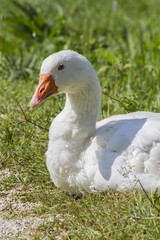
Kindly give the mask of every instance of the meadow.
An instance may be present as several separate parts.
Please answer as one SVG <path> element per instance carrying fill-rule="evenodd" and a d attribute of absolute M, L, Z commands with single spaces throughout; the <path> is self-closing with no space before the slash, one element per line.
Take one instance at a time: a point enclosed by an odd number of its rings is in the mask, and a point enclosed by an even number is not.
<path fill-rule="evenodd" d="M 64 95 L 57 96 L 48 100 L 35 110 L 30 110 L 29 103 L 38 80 L 41 63 L 48 55 L 63 49 L 72 49 L 86 56 L 93 65 L 99 77 L 102 87 L 102 105 L 99 120 L 112 115 L 136 111 L 147 111 L 160 112 L 160 0 L 126 0 L 109 1 L 103 0 L 96 1 L 88 0 L 56 0 L 52 1 L 40 0 L 21 0 L 17 1 L 1 0 L 0 19 L 1 23 L 0 40 L 0 79 L 1 83 L 0 92 L 0 239 L 33 239 L 37 240 L 62 239 L 127 239 L 160 239 L 160 195 L 156 190 L 152 193 L 146 193 L 143 188 L 142 191 L 122 192 L 111 191 L 93 194 L 87 193 L 82 196 L 72 196 L 55 187 L 50 179 L 45 162 L 45 151 L 47 150 L 49 126 L 54 118 L 63 108 L 65 99 Z"/>

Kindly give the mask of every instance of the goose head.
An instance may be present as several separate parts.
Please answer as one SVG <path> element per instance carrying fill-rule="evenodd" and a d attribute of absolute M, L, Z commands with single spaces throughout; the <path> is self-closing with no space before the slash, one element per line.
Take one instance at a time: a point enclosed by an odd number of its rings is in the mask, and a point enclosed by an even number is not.
<path fill-rule="evenodd" d="M 50 97 L 54 95 L 62 93 L 73 94 L 79 94 L 83 93 L 85 89 L 92 88 L 93 85 L 99 89 L 99 82 L 96 73 L 93 68 L 89 61 L 82 55 L 70 50 L 65 50 L 58 52 L 47 57 L 42 63 L 40 72 L 39 83 L 35 91 L 30 103 L 31 108 L 35 107 Z"/>

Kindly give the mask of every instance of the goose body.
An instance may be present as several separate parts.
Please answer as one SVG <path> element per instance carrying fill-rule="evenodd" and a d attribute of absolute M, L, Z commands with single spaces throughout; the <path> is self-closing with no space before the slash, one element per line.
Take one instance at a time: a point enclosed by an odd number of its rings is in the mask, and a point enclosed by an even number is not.
<path fill-rule="evenodd" d="M 160 187 L 160 113 L 138 112 L 121 115 L 113 116 L 98 122 L 97 123 L 101 100 L 101 95 L 100 84 L 97 75 L 89 61 L 83 56 L 73 51 L 65 50 L 51 55 L 43 61 L 40 72 L 40 77 L 39 84 L 35 91 L 30 104 L 33 108 L 54 94 L 66 93 L 66 101 L 64 109 L 53 121 L 50 128 L 48 149 L 46 153 L 47 165 L 51 177 L 55 185 L 70 193 L 104 191 L 110 188 L 121 190 L 126 189 L 139 188 L 141 183 L 146 190 L 153 190 Z"/>

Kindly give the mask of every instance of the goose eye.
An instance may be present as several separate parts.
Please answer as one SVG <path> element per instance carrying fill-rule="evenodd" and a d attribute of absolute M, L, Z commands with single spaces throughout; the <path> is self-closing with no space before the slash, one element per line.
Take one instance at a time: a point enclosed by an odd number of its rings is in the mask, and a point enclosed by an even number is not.
<path fill-rule="evenodd" d="M 64 65 L 62 64 L 61 64 L 58 66 L 58 70 L 63 70 L 64 69 Z"/>

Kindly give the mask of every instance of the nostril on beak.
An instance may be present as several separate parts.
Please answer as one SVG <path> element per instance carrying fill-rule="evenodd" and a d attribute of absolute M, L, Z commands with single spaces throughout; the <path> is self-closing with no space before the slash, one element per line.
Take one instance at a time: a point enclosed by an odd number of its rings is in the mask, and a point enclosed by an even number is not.
<path fill-rule="evenodd" d="M 44 85 L 43 87 L 41 87 L 39 92 L 40 92 L 41 95 L 44 91 L 45 89 Z"/>

